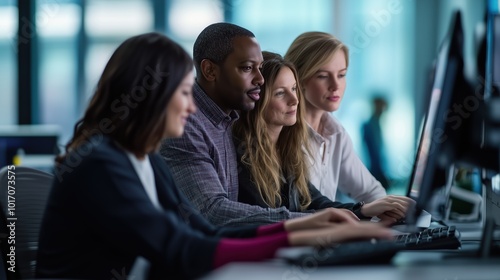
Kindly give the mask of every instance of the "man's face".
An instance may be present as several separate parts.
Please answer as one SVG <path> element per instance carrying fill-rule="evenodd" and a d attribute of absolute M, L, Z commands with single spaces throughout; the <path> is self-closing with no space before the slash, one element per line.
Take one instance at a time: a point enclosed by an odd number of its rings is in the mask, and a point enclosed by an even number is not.
<path fill-rule="evenodd" d="M 216 87 L 217 99 L 217 103 L 224 111 L 228 112 L 232 110 L 242 110 L 247 111 L 253 109 L 257 100 L 259 99 L 260 87 L 264 82 L 260 69 L 263 62 L 263 59 L 260 47 L 255 38 L 241 36 L 233 38 L 233 52 L 229 54 L 223 63 L 217 67 Z"/>

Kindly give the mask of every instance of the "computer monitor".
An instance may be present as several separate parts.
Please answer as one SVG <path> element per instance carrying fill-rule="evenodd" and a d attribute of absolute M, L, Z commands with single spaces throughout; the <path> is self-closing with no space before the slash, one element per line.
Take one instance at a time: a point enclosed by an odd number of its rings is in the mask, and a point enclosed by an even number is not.
<path fill-rule="evenodd" d="M 439 48 L 431 81 L 432 86 L 429 90 L 428 107 L 418 147 L 411 179 L 409 195 L 416 200 L 416 211 L 410 212 L 406 220 L 410 224 L 415 222 L 422 209 L 428 209 L 432 194 L 439 188 L 445 185 L 449 171 L 456 159 L 461 156 L 459 151 L 470 142 L 460 138 L 464 130 L 469 129 L 471 125 L 468 117 L 472 113 L 467 111 L 469 104 L 464 103 L 471 92 L 470 87 L 463 76 L 463 30 L 460 10 L 453 14 L 449 32 Z"/>
<path fill-rule="evenodd" d="M 20 125 L 16 126 L 0 126 L 0 168 L 6 165 L 14 164 L 14 158 L 16 155 L 23 154 L 27 158 L 23 165 L 29 164 L 28 159 L 31 159 L 31 163 L 37 166 L 31 166 L 34 167 L 47 167 L 53 164 L 53 158 L 59 153 L 58 142 L 60 133 L 58 127 L 47 125 Z"/>
<path fill-rule="evenodd" d="M 484 106 L 482 111 L 484 114 L 482 120 L 484 121 L 483 126 L 482 142 L 483 158 L 481 164 L 483 167 L 500 172 L 500 141 L 500 15 L 497 7 L 496 11 L 488 13 L 487 18 L 485 45 L 486 53 L 484 64 L 484 74 L 485 78 L 484 87 Z"/>
<path fill-rule="evenodd" d="M 485 234 L 491 234 L 495 227 L 500 225 L 500 13 L 497 1 L 489 1 L 487 8 L 486 31 L 485 46 L 486 54 L 484 58 L 484 74 L 485 78 L 484 89 L 484 115 L 482 147 L 482 159 L 481 166 L 483 169 L 483 179 L 486 183 L 486 187 L 484 191 L 485 212 L 483 216 L 483 222 L 485 222 Z M 492 223 L 491 228 L 489 233 L 487 231 L 487 218 Z M 485 249 L 490 244 L 483 244 L 482 248 Z"/>
<path fill-rule="evenodd" d="M 483 98 L 480 110 L 482 113 L 480 116 L 481 131 L 479 140 L 481 144 L 480 159 L 477 163 L 484 168 L 500 172 L 500 156 L 499 152 L 500 142 L 500 48 L 500 14 L 498 8 L 498 0 L 488 2 L 485 20 L 486 28 L 485 36 L 481 40 L 477 57 L 477 62 L 478 74 L 480 81 L 476 88 L 483 91 Z"/>
<path fill-rule="evenodd" d="M 500 19 L 499 0 L 490 0 L 487 2 L 486 37 L 486 60 L 484 64 L 485 66 L 485 84 L 486 88 L 485 97 L 487 99 L 489 98 L 500 97 Z"/>

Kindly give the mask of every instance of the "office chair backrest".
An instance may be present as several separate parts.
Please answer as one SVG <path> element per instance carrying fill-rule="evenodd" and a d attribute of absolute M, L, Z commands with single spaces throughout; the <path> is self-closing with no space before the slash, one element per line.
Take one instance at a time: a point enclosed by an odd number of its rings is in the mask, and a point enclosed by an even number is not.
<path fill-rule="evenodd" d="M 0 232 L 1 247 L 4 260 L 7 269 L 14 266 L 16 271 L 16 277 L 27 278 L 34 278 L 35 273 L 39 231 L 49 193 L 51 188 L 54 176 L 48 173 L 28 167 L 16 166 L 4 166 L 0 171 L 0 199 L 1 213 L 0 218 L 2 218 Z M 11 250 L 11 246 L 15 246 L 15 250 Z M 13 275 L 10 271 L 7 275 Z M 8 261 L 15 260 L 15 263 Z M 15 244 L 11 241 L 15 239 Z M 16 253 L 13 258 L 12 253 Z"/>

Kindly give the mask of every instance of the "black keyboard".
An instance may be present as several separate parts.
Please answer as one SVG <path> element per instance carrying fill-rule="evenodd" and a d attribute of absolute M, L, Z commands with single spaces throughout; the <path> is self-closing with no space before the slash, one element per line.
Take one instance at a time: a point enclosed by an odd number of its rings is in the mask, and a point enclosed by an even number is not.
<path fill-rule="evenodd" d="M 284 259 L 290 263 L 301 266 L 309 267 L 314 266 L 349 265 L 372 264 L 388 264 L 396 253 L 403 250 L 420 250 L 443 249 L 456 249 L 461 248 L 460 235 L 454 226 L 444 226 L 436 228 L 429 228 L 419 232 L 400 235 L 395 236 L 395 240 L 380 240 L 362 241 L 345 243 L 324 247 L 313 247 L 294 249 L 286 249 L 279 254 L 278 257 Z"/>
<path fill-rule="evenodd" d="M 371 241 L 362 241 L 345 243 L 324 247 L 316 248 L 310 247 L 299 253 L 291 253 L 279 254 L 278 257 L 283 258 L 290 263 L 300 266 L 306 267 L 321 266 L 344 265 L 380 264 L 384 264 L 389 263 L 394 255 L 399 251 L 403 250 L 404 246 L 402 244 L 391 241 L 373 240 Z"/>
<path fill-rule="evenodd" d="M 419 250 L 442 249 L 457 249 L 461 247 L 460 235 L 458 230 L 456 230 L 455 226 L 442 226 L 444 227 L 429 228 L 419 232 L 400 235 L 395 236 L 396 243 L 403 244 L 406 250 Z"/>

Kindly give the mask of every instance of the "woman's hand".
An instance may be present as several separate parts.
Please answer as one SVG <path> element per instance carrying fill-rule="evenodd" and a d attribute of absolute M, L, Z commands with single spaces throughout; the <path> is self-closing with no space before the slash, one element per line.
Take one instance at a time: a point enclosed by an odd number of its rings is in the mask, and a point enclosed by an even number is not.
<path fill-rule="evenodd" d="M 330 227 L 339 223 L 354 224 L 359 223 L 359 220 L 354 213 L 349 210 L 345 209 L 328 208 L 320 211 L 311 215 L 304 217 L 297 218 L 285 221 L 284 225 L 286 232 L 291 232 L 301 230 L 314 229 L 321 228 Z"/>
<path fill-rule="evenodd" d="M 342 223 L 338 223 L 334 226 L 313 230 L 306 230 L 293 232 L 289 234 L 289 243 L 293 246 L 321 246 L 350 241 L 376 238 L 377 239 L 392 239 L 393 234 L 391 230 L 377 223 L 367 222 L 360 222 L 352 223 L 344 222 Z"/>
<path fill-rule="evenodd" d="M 402 218 L 406 215 L 408 208 L 414 205 L 415 201 L 408 197 L 404 196 L 389 195 L 385 197 L 378 199 L 370 203 L 365 204 L 361 209 L 361 213 L 365 216 L 370 217 L 378 216 L 384 224 L 389 224 L 393 223 Z"/>

